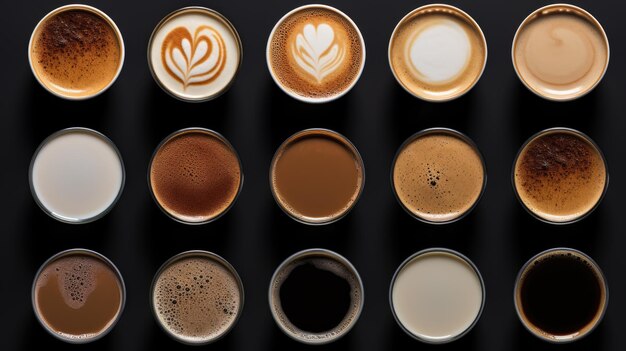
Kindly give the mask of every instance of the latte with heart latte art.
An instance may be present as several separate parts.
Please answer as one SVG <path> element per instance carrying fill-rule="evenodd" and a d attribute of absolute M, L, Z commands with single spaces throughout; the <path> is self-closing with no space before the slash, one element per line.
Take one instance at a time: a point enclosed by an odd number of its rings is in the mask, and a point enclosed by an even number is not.
<path fill-rule="evenodd" d="M 161 21 L 153 33 L 149 46 L 149 58 L 151 70 L 156 81 L 163 89 L 175 97 L 187 101 L 205 101 L 216 97 L 225 91 L 231 84 L 238 70 L 241 61 L 242 51 L 240 39 L 236 31 L 230 22 L 220 14 L 212 10 L 199 7 L 189 7 L 174 12 Z"/>
<path fill-rule="evenodd" d="M 356 25 L 343 13 L 331 7 L 320 5 L 311 5 L 298 8 L 283 17 L 274 28 L 268 42 L 267 51 L 268 65 L 273 78 L 280 87 L 290 95 L 301 100 L 311 102 L 324 102 L 339 97 L 351 89 L 358 79 L 364 66 L 365 50 L 363 39 Z"/>

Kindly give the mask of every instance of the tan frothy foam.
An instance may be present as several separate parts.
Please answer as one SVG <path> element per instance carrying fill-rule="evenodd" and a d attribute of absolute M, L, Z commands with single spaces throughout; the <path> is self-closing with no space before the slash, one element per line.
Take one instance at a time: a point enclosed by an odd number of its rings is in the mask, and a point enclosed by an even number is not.
<path fill-rule="evenodd" d="M 589 14 L 580 9 L 567 6 L 555 5 L 544 10 L 535 12 L 520 26 L 513 47 L 513 60 L 519 76 L 524 83 L 534 92 L 549 99 L 564 100 L 570 99 L 583 95 L 595 87 L 604 74 L 609 61 L 609 50 L 608 43 L 603 30 L 599 23 Z"/>
<path fill-rule="evenodd" d="M 401 85 L 412 94 L 427 100 L 448 100 L 459 96 L 471 89 L 481 76 L 486 61 L 487 51 L 486 43 L 481 30 L 471 17 L 458 9 L 442 5 L 427 5 L 410 13 L 400 21 L 391 38 L 389 49 L 389 60 L 394 74 Z"/>
<path fill-rule="evenodd" d="M 398 198 L 408 211 L 418 218 L 432 222 L 446 222 L 458 218 L 471 209 L 478 200 L 482 192 L 484 185 L 485 171 L 481 157 L 475 147 L 454 134 L 443 131 L 423 134 L 408 142 L 399 152 L 393 167 L 393 185 Z"/>
<path fill-rule="evenodd" d="M 324 7 L 307 7 L 293 13 L 279 23 L 269 40 L 268 49 L 268 63 L 273 74 L 278 83 L 285 89 L 299 96 L 307 98 L 326 98 L 338 95 L 351 88 L 360 75 L 364 62 L 365 49 L 359 32 L 355 25 L 342 14 L 335 10 Z"/>
<path fill-rule="evenodd" d="M 230 270 L 221 263 L 208 257 L 192 256 L 175 261 L 163 270 L 158 277 L 154 285 L 153 296 L 153 302 L 156 314 L 161 325 L 176 337 L 190 343 L 202 343 L 222 336 L 235 322 L 239 314 L 242 295 L 237 279 Z"/>

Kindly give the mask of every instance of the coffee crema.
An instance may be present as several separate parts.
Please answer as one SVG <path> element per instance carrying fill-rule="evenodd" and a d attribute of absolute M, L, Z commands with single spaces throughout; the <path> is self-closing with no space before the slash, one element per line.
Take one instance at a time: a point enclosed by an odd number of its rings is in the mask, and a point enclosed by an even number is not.
<path fill-rule="evenodd" d="M 68 5 L 55 10 L 45 16 L 35 29 L 31 38 L 29 53 L 31 67 L 36 77 L 43 86 L 51 92 L 59 96 L 71 99 L 82 99 L 94 96 L 107 89 L 117 77 L 122 67 L 124 55 L 124 47 L 121 34 L 111 19 L 101 11 L 87 5 Z"/>
<path fill-rule="evenodd" d="M 157 148 L 153 156 L 149 169 L 149 184 L 154 198 L 158 205 L 169 215 L 176 220 L 186 223 L 195 224 L 206 223 L 217 218 L 227 211 L 234 202 L 243 184 L 243 174 L 237 153 L 224 137 L 213 131 L 200 128 L 182 129 L 167 137 Z"/>
<path fill-rule="evenodd" d="M 154 30 L 149 45 L 148 52 L 150 67 L 154 78 L 163 89 L 175 97 L 187 101 L 206 101 L 218 96 L 230 87 L 238 71 L 242 58 L 242 46 L 240 38 L 234 27 L 224 16 L 213 10 L 200 7 L 188 7 L 173 12 L 164 18 Z"/>
<path fill-rule="evenodd" d="M 271 280 L 269 291 L 270 306 L 274 319 L 283 332 L 298 341 L 309 344 L 323 344 L 331 342 L 344 335 L 351 329 L 358 319 L 363 305 L 363 288 L 360 278 L 352 265 L 343 257 L 333 252 L 320 249 L 312 249 L 299 252 L 289 258 L 278 267 Z"/>
<path fill-rule="evenodd" d="M 530 213 L 543 220 L 555 223 L 568 223 L 583 217 L 594 209 L 602 198 L 608 184 L 608 176 L 606 163 L 600 150 L 588 137 L 577 131 L 557 128 L 546 130 L 531 138 L 522 148 L 515 162 L 513 178 L 514 187 L 521 202 Z"/>
<path fill-rule="evenodd" d="M 514 66 L 521 81 L 532 91 L 542 97 L 553 100 L 571 100 L 586 94 L 594 88 L 602 78 L 607 68 L 609 60 L 609 43 L 602 26 L 591 14 L 580 8 L 571 5 L 557 4 L 544 7 L 534 12 L 522 23 L 515 36 L 512 53 Z"/>
<path fill-rule="evenodd" d="M 414 217 L 423 221 L 433 223 L 445 223 L 457 220 L 470 211 L 478 201 L 484 189 L 486 181 L 486 171 L 482 157 L 477 148 L 468 138 L 458 132 L 446 129 L 437 128 L 420 132 L 410 138 L 402 145 L 397 154 L 392 169 L 392 182 L 394 191 L 401 205 Z"/>
<path fill-rule="evenodd" d="M 158 322 L 165 331 L 179 341 L 189 344 L 204 344 L 217 340 L 226 334 L 235 324 L 243 308 L 243 288 L 239 277 L 234 269 L 222 258 L 211 253 L 199 251 L 192 251 L 177 255 L 164 264 L 157 274 L 153 283 L 152 292 L 152 307 Z"/>
<path fill-rule="evenodd" d="M 608 288 L 602 272 L 595 262 L 585 254 L 575 250 L 563 248 L 548 250 L 532 258 L 522 269 L 516 283 L 515 294 L 515 302 L 518 315 L 523 324 L 534 334 L 543 339 L 554 342 L 569 342 L 579 338 L 591 332 L 601 320 L 608 305 Z"/>
<path fill-rule="evenodd" d="M 104 258 L 97 254 L 84 250 L 75 249 L 60 253 L 44 264 L 35 279 L 33 290 L 33 302 L 36 314 L 43 325 L 54 335 L 65 341 L 76 343 L 83 343 L 92 341 L 106 334 L 116 323 L 122 311 L 125 297 L 125 290 L 120 276 L 116 269 Z"/>
<path fill-rule="evenodd" d="M 365 47 L 361 34 L 355 24 L 345 14 L 331 7 L 322 5 L 311 5 L 298 8 L 285 15 L 276 25 L 269 38 L 267 48 L 267 61 L 271 75 L 280 87 L 295 98 L 310 102 L 319 102 L 331 100 L 342 95 L 353 87 L 360 75 L 365 62 Z"/>
<path fill-rule="evenodd" d="M 341 218 L 354 206 L 364 186 L 364 165 L 359 153 L 349 140 L 337 133 L 329 130 L 315 129 L 308 129 L 295 134 L 285 141 L 277 151 L 272 162 L 270 172 L 272 193 L 280 207 L 294 219 L 309 224 L 324 224 L 332 222 Z"/>
<path fill-rule="evenodd" d="M 472 88 L 482 75 L 487 60 L 487 44 L 480 27 L 469 15 L 457 8 L 447 5 L 435 4 L 421 7 L 409 13 L 399 22 L 392 35 L 389 45 L 389 60 L 392 71 L 400 85 L 416 97 L 431 101 L 445 101 L 461 96 Z"/>

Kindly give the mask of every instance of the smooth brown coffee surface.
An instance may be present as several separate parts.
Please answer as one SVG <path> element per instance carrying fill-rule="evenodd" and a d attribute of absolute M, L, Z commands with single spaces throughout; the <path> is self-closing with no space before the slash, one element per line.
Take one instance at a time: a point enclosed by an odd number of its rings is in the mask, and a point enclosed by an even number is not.
<path fill-rule="evenodd" d="M 481 76 L 486 62 L 487 46 L 481 30 L 471 17 L 459 9 L 446 5 L 435 4 L 422 7 L 415 10 L 402 19 L 394 31 L 389 46 L 389 61 L 394 74 L 400 84 L 412 94 L 423 99 L 437 101 L 450 100 L 463 94 L 472 88 Z"/>
<path fill-rule="evenodd" d="M 393 168 L 393 184 L 395 192 L 399 200 L 409 212 L 418 218 L 431 222 L 447 222 L 458 218 L 471 209 L 479 198 L 484 187 L 485 173 L 482 159 L 475 147 L 451 132 L 437 131 L 419 135 L 405 144 L 398 153 Z"/>
<path fill-rule="evenodd" d="M 544 11 L 536 13 L 521 26 L 514 42 L 513 53 L 514 64 L 521 79 L 531 90 L 540 95 L 550 99 L 563 100 L 571 99 L 583 95 L 589 91 L 597 84 L 604 74 L 609 58 L 609 47 L 602 27 L 591 16 L 578 9 L 556 5 Z"/>
<path fill-rule="evenodd" d="M 47 265 L 36 278 L 34 296 L 36 312 L 42 321 L 49 329 L 62 337 L 76 340 L 93 338 L 107 330 L 116 319 L 121 310 L 123 301 L 122 290 L 122 285 L 115 271 L 106 263 L 94 256 L 83 254 L 71 254 L 55 260 Z"/>
<path fill-rule="evenodd" d="M 162 144 L 153 157 L 150 169 L 150 183 L 155 199 L 164 210 L 174 217 L 185 222 L 205 222 L 218 216 L 228 209 L 235 199 L 239 191 L 242 180 L 242 174 L 238 157 L 233 149 L 219 136 L 209 131 L 193 129 L 181 132 L 171 137 Z"/>
<path fill-rule="evenodd" d="M 122 45 L 115 30 L 107 20 L 94 12 L 83 9 L 68 9 L 52 15 L 46 19 L 36 30 L 33 37 L 31 52 L 32 65 L 36 75 L 47 88 L 61 95 L 78 98 L 93 95 L 104 89 L 114 80 L 121 64 L 122 50 Z"/>
<path fill-rule="evenodd" d="M 172 263 L 163 270 L 156 279 L 153 289 L 153 305 L 158 320 L 164 328 L 178 338 L 190 343 L 203 343 L 221 336 L 231 327 L 238 317 L 243 296 L 236 277 L 221 263 L 208 257 L 198 255 L 182 258 Z"/>
<path fill-rule="evenodd" d="M 349 210 L 358 198 L 364 181 L 362 160 L 352 145 L 343 137 L 331 131 L 314 130 L 301 132 L 292 137 L 282 145 L 276 155 L 272 164 L 271 177 L 273 191 L 278 203 L 290 214 L 296 218 L 306 222 L 320 223 L 330 221 L 341 216 Z"/>
<path fill-rule="evenodd" d="M 365 52 L 359 31 L 352 22 L 339 13 L 331 9 L 323 7 L 308 7 L 296 11 L 280 22 L 270 38 L 268 46 L 268 63 L 275 78 L 284 89 L 304 98 L 321 99 L 332 97 L 340 94 L 349 89 L 358 78 L 364 64 Z"/>
<path fill-rule="evenodd" d="M 604 160 L 598 149 L 584 137 L 574 132 L 566 131 L 555 131 L 542 134 L 536 137 L 527 144 L 520 153 L 515 163 L 514 184 L 521 202 L 535 215 L 545 220 L 553 222 L 567 222 L 580 218 L 593 209 L 600 200 L 604 192 L 607 180 L 607 172 Z"/>

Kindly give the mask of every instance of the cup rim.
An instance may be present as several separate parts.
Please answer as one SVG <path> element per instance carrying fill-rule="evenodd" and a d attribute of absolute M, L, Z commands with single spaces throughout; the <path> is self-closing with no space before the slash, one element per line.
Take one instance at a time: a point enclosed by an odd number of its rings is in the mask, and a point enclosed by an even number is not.
<path fill-rule="evenodd" d="M 275 270 L 271 278 L 268 290 L 268 302 L 270 311 L 275 323 L 283 333 L 293 340 L 310 345 L 325 345 L 336 341 L 345 336 L 356 324 L 362 312 L 364 306 L 365 294 L 363 282 L 357 270 L 351 262 L 343 256 L 331 250 L 322 248 L 311 248 L 296 252 L 282 261 Z M 274 308 L 274 301 L 273 297 L 274 283 L 279 273 L 288 265 L 300 259 L 312 256 L 316 256 L 329 258 L 339 263 L 349 270 L 356 278 L 361 297 L 357 310 L 352 320 L 349 325 L 334 337 L 320 340 L 308 339 L 301 339 L 291 333 L 281 324 Z M 310 334 L 317 334 L 315 333 L 307 333 Z"/>
<path fill-rule="evenodd" d="M 161 140 L 154 150 L 150 159 L 147 172 L 147 181 L 150 194 L 159 209 L 170 218 L 179 223 L 190 225 L 201 225 L 210 223 L 222 217 L 233 207 L 240 195 L 243 187 L 244 177 L 243 166 L 239 155 L 231 143 L 220 133 L 210 129 L 201 127 L 188 127 L 174 131 Z M 163 206 L 157 198 L 152 187 L 151 176 L 152 164 L 159 150 L 168 142 L 175 137 L 187 133 L 195 133 L 200 133 L 207 134 L 220 140 L 233 154 L 237 159 L 240 172 L 240 182 L 235 196 L 229 205 L 218 214 L 205 220 L 196 222 L 184 220 L 176 216 L 163 207 Z"/>
<path fill-rule="evenodd" d="M 394 274 L 391 281 L 388 294 L 388 298 L 391 311 L 395 321 L 405 333 L 414 339 L 429 344 L 444 344 L 453 342 L 461 338 L 471 331 L 480 319 L 486 302 L 486 288 L 483 277 L 475 264 L 466 256 L 455 250 L 441 247 L 433 247 L 418 251 L 407 258 L 399 265 Z M 469 265 L 475 273 L 480 281 L 482 294 L 481 305 L 479 310 L 473 322 L 461 333 L 451 337 L 451 338 L 439 340 L 433 339 L 427 339 L 414 334 L 405 327 L 397 315 L 393 303 L 393 291 L 396 280 L 401 271 L 410 263 L 414 260 L 422 256 L 435 253 L 441 253 L 451 255 L 463 261 Z"/>
<path fill-rule="evenodd" d="M 269 73 L 276 85 L 285 93 L 295 99 L 303 102 L 316 104 L 325 103 L 335 100 L 347 94 L 357 83 L 362 75 L 366 60 L 366 49 L 364 39 L 360 30 L 356 24 L 348 15 L 336 8 L 328 5 L 320 4 L 309 4 L 307 5 L 300 6 L 288 12 L 277 21 L 269 35 L 266 47 L 266 62 Z M 271 54 L 270 56 L 272 38 L 279 27 L 283 22 L 295 13 L 311 8 L 315 8 L 324 9 L 335 13 L 344 18 L 355 30 L 358 35 L 362 50 L 362 59 L 358 73 L 348 87 L 339 93 L 331 96 L 320 98 L 302 96 L 283 87 L 275 73 L 273 72 L 271 64 Z"/>
<path fill-rule="evenodd" d="M 392 162 L 390 177 L 392 191 L 397 201 L 404 210 L 412 217 L 424 223 L 436 225 L 443 225 L 456 222 L 464 218 L 471 213 L 478 204 L 482 198 L 486 189 L 488 173 L 485 159 L 477 145 L 470 137 L 463 133 L 454 129 L 442 127 L 434 127 L 430 128 L 424 129 L 413 134 L 404 141 L 397 150 Z M 472 205 L 467 210 L 457 217 L 444 221 L 434 221 L 423 218 L 413 213 L 402 201 L 398 195 L 394 180 L 395 165 L 400 154 L 405 148 L 407 146 L 418 138 L 431 134 L 436 134 L 441 133 L 451 135 L 460 139 L 469 145 L 477 154 L 480 158 L 483 170 L 483 180 L 481 190 L 478 196 Z"/>
<path fill-rule="evenodd" d="M 519 149 L 514 159 L 511 172 L 511 181 L 514 193 L 518 201 L 529 214 L 538 220 L 547 224 L 560 225 L 566 225 L 575 223 L 580 221 L 587 217 L 596 210 L 606 195 L 609 184 L 609 172 L 607 160 L 599 146 L 587 135 L 584 133 L 575 129 L 566 127 L 552 127 L 537 132 L 525 141 Z M 585 213 L 577 217 L 567 221 L 554 221 L 541 217 L 530 209 L 521 198 L 518 191 L 515 179 L 515 172 L 517 163 L 522 153 L 531 142 L 544 135 L 551 134 L 554 133 L 565 133 L 572 134 L 584 140 L 593 147 L 600 156 L 603 162 L 605 170 L 605 183 L 601 195 L 593 206 Z"/>
<path fill-rule="evenodd" d="M 116 325 L 121 317 L 125 307 L 127 294 L 124 280 L 119 270 L 112 261 L 105 256 L 93 250 L 81 248 L 72 248 L 56 253 L 45 261 L 36 272 L 31 288 L 31 305 L 37 320 L 49 334 L 62 341 L 72 344 L 86 344 L 100 339 L 107 335 Z M 53 331 L 42 318 L 38 312 L 35 294 L 37 286 L 37 281 L 42 272 L 48 265 L 57 260 L 66 256 L 72 255 L 84 255 L 94 257 L 101 261 L 111 269 L 117 277 L 120 284 L 121 296 L 120 308 L 115 317 L 110 323 L 110 325 L 98 334 L 92 337 L 80 339 L 73 339 L 66 337 L 59 333 Z"/>
<path fill-rule="evenodd" d="M 523 265 L 518 274 L 515 281 L 513 297 L 516 313 L 518 317 L 525 329 L 538 338 L 545 341 L 556 344 L 564 344 L 573 342 L 585 337 L 593 332 L 602 321 L 607 311 L 609 300 L 609 289 L 608 282 L 605 275 L 599 265 L 590 256 L 579 250 L 566 247 L 557 247 L 542 251 L 532 257 Z M 605 294 L 604 302 L 600 314 L 597 318 L 594 316 L 595 322 L 583 333 L 576 336 L 569 335 L 569 338 L 558 339 L 555 335 L 551 338 L 538 332 L 542 330 L 536 326 L 534 330 L 530 325 L 531 323 L 524 317 L 518 300 L 519 290 L 521 287 L 520 282 L 523 275 L 534 261 L 542 257 L 558 251 L 568 252 L 582 257 L 590 263 L 597 274 Z M 587 328 L 589 324 L 583 328 Z"/>
<path fill-rule="evenodd" d="M 446 102 L 457 99 L 471 91 L 481 78 L 485 70 L 488 57 L 488 48 L 486 39 L 483 30 L 475 20 L 469 14 L 457 7 L 451 5 L 440 3 L 434 3 L 421 6 L 411 11 L 401 18 L 394 28 L 389 41 L 387 53 L 388 65 L 397 83 L 407 92 L 413 96 L 424 101 L 436 103 Z M 458 15 L 474 29 L 481 39 L 485 50 L 483 63 L 480 72 L 472 83 L 464 90 L 459 93 L 442 98 L 427 97 L 425 95 L 414 92 L 405 85 L 395 71 L 392 62 L 392 43 L 400 27 L 408 21 L 415 14 L 422 11 L 437 8 L 452 11 Z"/>
<path fill-rule="evenodd" d="M 117 203 L 121 197 L 126 183 L 126 172 L 124 162 L 121 154 L 119 150 L 112 140 L 102 133 L 93 129 L 82 127 L 70 127 L 56 131 L 44 139 L 39 145 L 31 158 L 28 174 L 30 191 L 33 198 L 39 207 L 49 216 L 54 219 L 63 223 L 72 224 L 84 224 L 93 222 L 103 217 L 110 212 Z M 35 189 L 33 178 L 33 171 L 35 162 L 40 152 L 48 143 L 61 136 L 72 133 L 88 133 L 100 139 L 111 147 L 114 151 L 119 159 L 122 175 L 120 187 L 116 196 L 112 202 L 101 212 L 91 217 L 77 220 L 73 220 L 57 215 L 43 204 L 39 198 Z"/>
<path fill-rule="evenodd" d="M 363 159 L 355 145 L 344 135 L 333 130 L 322 128 L 308 128 L 295 133 L 284 140 L 276 150 L 270 164 L 269 171 L 269 176 L 270 188 L 273 198 L 280 209 L 291 218 L 300 223 L 313 226 L 320 226 L 334 223 L 348 215 L 356 205 L 362 195 L 365 185 L 365 167 Z M 306 220 L 304 216 L 300 217 L 288 210 L 281 202 L 274 185 L 273 176 L 276 163 L 279 157 L 287 146 L 299 139 L 308 135 L 321 134 L 329 134 L 352 151 L 361 169 L 361 183 L 358 191 L 352 203 L 339 215 L 323 221 L 312 221 Z"/>
<path fill-rule="evenodd" d="M 610 47 L 607 34 L 600 22 L 590 13 L 584 9 L 578 6 L 566 3 L 556 3 L 544 6 L 530 13 L 522 22 L 517 29 L 512 42 L 511 49 L 511 57 L 514 70 L 518 78 L 527 89 L 536 95 L 549 101 L 562 102 L 575 100 L 588 94 L 595 89 L 597 85 L 601 82 L 608 69 L 610 58 Z M 569 10 L 588 22 L 601 34 L 606 47 L 606 53 L 607 57 L 603 69 L 602 73 L 593 84 L 587 87 L 587 89 L 579 93 L 561 98 L 554 96 L 549 96 L 531 87 L 522 76 L 517 67 L 517 63 L 515 57 L 517 42 L 519 35 L 528 24 L 535 20 L 537 15 L 547 10 L 555 10 L 558 9 L 564 9 Z"/>
<path fill-rule="evenodd" d="M 201 6 L 187 6 L 171 12 L 165 16 L 157 23 L 150 36 L 147 47 L 147 56 L 148 66 L 152 77 L 159 87 L 170 96 L 180 101 L 192 103 L 199 103 L 213 100 L 219 97 L 228 91 L 234 83 L 240 70 L 243 60 L 243 45 L 240 36 L 232 22 L 222 14 L 216 10 Z M 212 95 L 196 98 L 188 98 L 174 92 L 165 86 L 156 74 L 151 57 L 151 50 L 154 38 L 159 30 L 168 22 L 177 16 L 186 12 L 202 12 L 221 21 L 232 33 L 237 45 L 239 52 L 239 59 L 234 74 L 228 83 L 220 90 Z"/>
<path fill-rule="evenodd" d="M 115 82 L 121 73 L 125 59 L 125 46 L 122 34 L 115 22 L 103 11 L 95 7 L 84 4 L 69 4 L 58 7 L 46 14 L 37 24 L 31 34 L 28 46 L 28 58 L 31 71 L 39 84 L 46 90 L 57 97 L 67 100 L 76 101 L 86 100 L 97 96 L 108 90 Z M 53 16 L 66 11 L 76 9 L 91 12 L 106 21 L 116 34 L 116 38 L 119 44 L 120 50 L 120 55 L 119 64 L 113 77 L 107 85 L 95 93 L 79 96 L 74 96 L 63 94 L 47 86 L 42 78 L 37 73 L 33 64 L 33 60 L 32 53 L 35 36 L 42 24 L 47 20 Z"/>
<path fill-rule="evenodd" d="M 162 264 L 156 272 L 150 286 L 149 298 L 150 310 L 155 320 L 159 326 L 168 336 L 184 345 L 207 345 L 215 342 L 226 336 L 235 326 L 243 313 L 245 295 L 243 283 L 237 271 L 231 263 L 221 256 L 212 252 L 204 250 L 189 250 L 177 254 L 171 257 Z M 173 333 L 164 326 L 156 312 L 156 308 L 154 304 L 154 291 L 158 279 L 165 269 L 174 263 L 189 257 L 199 257 L 214 261 L 223 266 L 236 280 L 240 294 L 240 301 L 236 316 L 228 328 L 223 331 L 216 337 L 202 341 L 194 342 L 183 338 Z"/>

